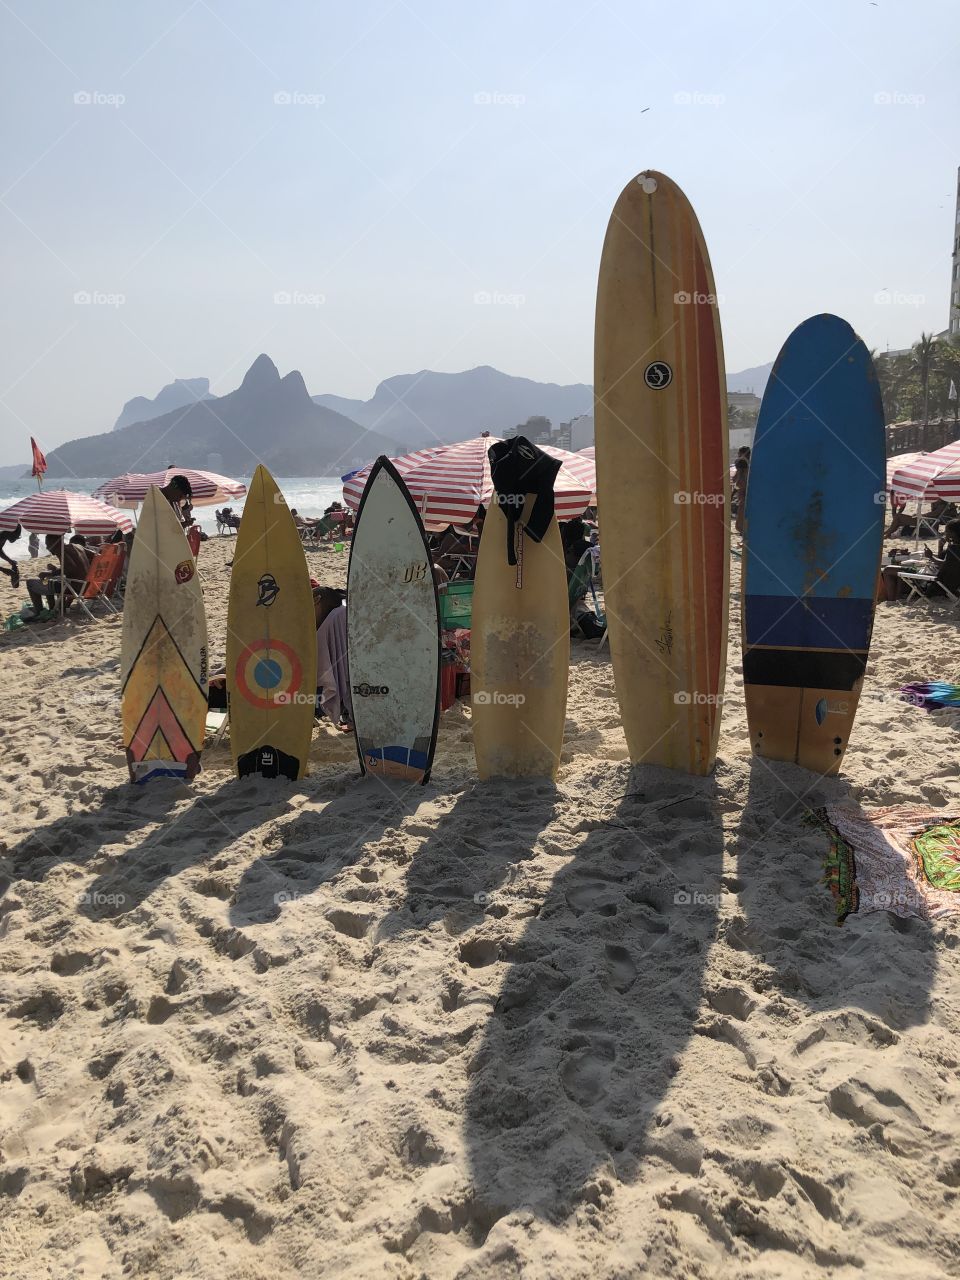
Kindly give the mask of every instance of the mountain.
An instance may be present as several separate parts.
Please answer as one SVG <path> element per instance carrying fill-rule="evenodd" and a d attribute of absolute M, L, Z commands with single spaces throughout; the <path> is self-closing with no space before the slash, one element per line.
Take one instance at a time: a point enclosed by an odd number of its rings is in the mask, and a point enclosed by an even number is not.
<path fill-rule="evenodd" d="M 537 414 L 546 416 L 556 425 L 593 410 L 593 390 L 586 384 L 558 385 L 507 375 L 486 365 L 458 373 L 441 373 L 425 370 L 415 374 L 396 375 L 380 383 L 370 401 L 352 400 L 333 395 L 314 396 L 314 402 L 401 441 L 406 449 L 470 438 L 488 430 L 497 435 Z"/>
<path fill-rule="evenodd" d="M 741 371 L 737 373 L 727 374 L 727 391 L 732 392 L 747 392 L 752 391 L 761 399 L 773 366 L 773 362 L 766 364 Z"/>
<path fill-rule="evenodd" d="M 270 357 L 260 355 L 246 374 L 240 387 L 227 395 L 199 400 L 153 419 L 65 444 L 48 454 L 48 477 L 114 475 L 130 470 L 145 471 L 160 469 L 172 461 L 184 466 L 207 468 L 211 454 L 219 454 L 217 471 L 248 476 L 259 462 L 263 462 L 276 474 L 290 476 L 340 475 L 375 458 L 379 453 L 396 454 L 401 451 L 395 440 L 365 429 L 347 417 L 312 401 L 298 370 L 281 377 Z"/>
<path fill-rule="evenodd" d="M 586 384 L 558 385 L 507 375 L 486 365 L 471 370 L 452 374 L 424 371 L 392 377 L 380 383 L 371 399 L 366 401 L 325 394 L 313 397 L 316 403 L 401 441 L 406 449 L 469 438 L 486 429 L 497 435 L 537 414 L 548 417 L 555 426 L 593 411 L 593 388 Z M 752 390 L 761 397 L 773 364 L 768 364 L 727 375 L 728 391 Z"/>
<path fill-rule="evenodd" d="M 139 396 L 127 401 L 113 427 L 115 431 L 132 424 L 147 421 L 164 415 L 184 406 L 209 397 L 209 378 L 195 378 L 193 379 L 177 379 L 163 387 L 159 393 L 152 400 L 146 397 Z"/>
<path fill-rule="evenodd" d="M 6 482 L 30 477 L 32 465 L 29 461 L 22 464 L 7 466 L 0 466 L 0 481 Z"/>

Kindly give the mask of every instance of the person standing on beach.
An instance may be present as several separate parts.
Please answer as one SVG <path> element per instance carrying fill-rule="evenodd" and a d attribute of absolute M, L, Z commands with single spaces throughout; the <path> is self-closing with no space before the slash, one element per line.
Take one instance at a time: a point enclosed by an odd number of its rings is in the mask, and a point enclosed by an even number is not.
<path fill-rule="evenodd" d="M 742 537 L 750 456 L 750 449 L 747 445 L 739 449 L 735 465 L 735 475 L 733 483 L 733 490 L 736 501 L 735 529 Z"/>
<path fill-rule="evenodd" d="M 19 565 L 7 552 L 5 548 L 8 543 L 15 543 L 20 537 L 22 533 L 22 527 L 18 524 L 12 531 L 0 531 L 0 557 L 12 567 L 8 569 L 0 566 L 0 571 L 10 577 L 12 588 L 18 588 L 20 581 Z"/>
<path fill-rule="evenodd" d="M 176 474 L 170 478 L 167 484 L 160 488 L 160 492 L 173 508 L 184 529 L 194 522 L 191 505 L 192 495 L 192 488 L 188 479 L 183 474 Z"/>

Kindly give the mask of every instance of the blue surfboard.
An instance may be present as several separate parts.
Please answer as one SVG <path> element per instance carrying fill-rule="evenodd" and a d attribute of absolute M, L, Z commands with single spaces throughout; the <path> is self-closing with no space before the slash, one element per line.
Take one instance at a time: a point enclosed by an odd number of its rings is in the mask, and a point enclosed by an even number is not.
<path fill-rule="evenodd" d="M 744 686 L 750 738 L 755 755 L 791 761 L 823 774 L 838 772 L 852 727 L 869 650 L 877 592 L 885 509 L 885 443 L 882 401 L 874 367 L 865 345 L 845 320 L 826 313 L 803 322 L 788 338 L 777 358 L 763 397 L 749 467 L 744 526 L 742 604 Z"/>

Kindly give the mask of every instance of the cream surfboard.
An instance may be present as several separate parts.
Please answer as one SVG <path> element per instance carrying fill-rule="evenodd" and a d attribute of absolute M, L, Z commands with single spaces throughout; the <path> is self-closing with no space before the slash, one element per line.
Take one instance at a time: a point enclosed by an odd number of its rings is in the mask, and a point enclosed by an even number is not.
<path fill-rule="evenodd" d="M 618 198 L 606 233 L 599 274 L 595 337 L 595 447 L 605 606 L 616 687 L 630 759 L 703 775 L 713 769 L 719 732 L 726 652 L 729 566 L 729 489 L 725 375 L 713 277 L 699 222 L 682 191 L 666 176 L 648 170 L 631 181 Z"/>
<path fill-rule="evenodd" d="M 246 499 L 237 538 L 230 587 L 226 652 L 227 687 L 231 750 L 239 777 L 257 773 L 271 777 L 302 778 L 306 770 L 314 720 L 317 657 L 315 616 L 309 574 L 300 537 L 286 503 L 271 474 L 261 464 L 254 474 Z"/>
<path fill-rule="evenodd" d="M 471 696 L 474 746 L 479 778 L 506 777 L 555 778 L 559 767 L 565 718 L 569 657 L 569 615 L 565 567 L 558 526 L 554 517 L 541 544 L 520 531 L 535 500 L 529 495 L 517 531 L 518 566 L 509 566 L 506 553 L 507 519 L 496 501 L 492 502 L 485 518 L 477 562 L 471 633 Z"/>
<path fill-rule="evenodd" d="M 153 485 L 146 496 L 132 549 L 125 592 L 121 654 L 121 714 L 123 739 L 131 780 L 139 784 L 162 775 L 189 780 L 198 773 L 206 719 L 208 664 L 204 602 L 195 563 L 181 525 L 169 503 Z"/>
<path fill-rule="evenodd" d="M 381 456 L 371 469 L 358 509 L 348 569 L 348 664 L 355 731 L 361 767 L 365 773 L 423 784 L 429 779 L 436 743 L 440 704 L 440 627 L 437 591 L 421 519 L 399 474 L 388 459 Z"/>

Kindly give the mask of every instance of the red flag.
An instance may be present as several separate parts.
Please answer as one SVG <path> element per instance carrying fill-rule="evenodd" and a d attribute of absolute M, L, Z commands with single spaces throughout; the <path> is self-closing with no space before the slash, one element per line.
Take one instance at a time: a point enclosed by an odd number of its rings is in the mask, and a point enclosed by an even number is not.
<path fill-rule="evenodd" d="M 38 446 L 34 438 L 31 436 L 31 443 L 33 458 L 32 476 L 38 479 L 38 484 L 42 484 L 42 477 L 47 469 L 47 464 L 45 456 Z"/>

